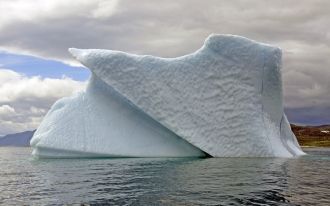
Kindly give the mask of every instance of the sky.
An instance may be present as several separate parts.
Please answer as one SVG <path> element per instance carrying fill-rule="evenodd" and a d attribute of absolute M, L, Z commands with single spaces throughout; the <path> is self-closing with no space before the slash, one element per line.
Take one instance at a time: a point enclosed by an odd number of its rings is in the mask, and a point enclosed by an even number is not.
<path fill-rule="evenodd" d="M 35 129 L 56 99 L 84 90 L 90 73 L 71 57 L 67 51 L 69 47 L 108 49 L 140 54 L 147 54 L 165 57 L 175 57 L 190 53 L 201 47 L 206 37 L 212 33 L 241 35 L 262 42 L 279 46 L 283 51 L 283 66 L 282 70 L 285 111 L 291 123 L 318 125 L 319 124 L 330 124 L 330 0 L 280 0 L 276 1 L 260 0 L 234 0 L 230 1 L 214 0 L 138 0 L 94 0 L 1 0 L 0 7 L 0 135 Z"/>

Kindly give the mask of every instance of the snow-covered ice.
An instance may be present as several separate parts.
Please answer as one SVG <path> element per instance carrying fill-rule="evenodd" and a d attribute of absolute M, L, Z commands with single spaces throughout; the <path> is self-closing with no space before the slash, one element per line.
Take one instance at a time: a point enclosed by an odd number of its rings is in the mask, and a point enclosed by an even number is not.
<path fill-rule="evenodd" d="M 55 103 L 39 127 L 31 141 L 35 155 L 45 157 L 88 156 L 98 156 L 159 157 L 170 156 L 174 157 L 210 155 L 216 157 L 291 157 L 304 154 L 300 148 L 283 111 L 281 71 L 281 49 L 250 40 L 243 37 L 228 35 L 211 35 L 206 40 L 202 48 L 191 54 L 176 58 L 163 58 L 130 54 L 118 51 L 91 49 L 69 49 L 73 56 L 93 72 L 87 90 L 75 96 L 64 98 Z"/>
<path fill-rule="evenodd" d="M 35 148 L 33 154 L 37 156 L 48 157 L 87 157 L 91 156 L 132 157 L 174 157 L 205 156 L 203 152 L 185 141 L 174 133 L 152 119 L 122 97 L 96 76 L 94 74 L 89 82 L 86 92 L 80 93 L 72 97 L 64 98 L 56 102 L 50 110 L 31 141 L 31 145 Z"/>

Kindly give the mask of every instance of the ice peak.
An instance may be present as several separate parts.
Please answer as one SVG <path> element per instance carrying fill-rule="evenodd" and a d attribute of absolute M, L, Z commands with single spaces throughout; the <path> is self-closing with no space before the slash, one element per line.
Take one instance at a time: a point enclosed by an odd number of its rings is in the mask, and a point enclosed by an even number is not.
<path fill-rule="evenodd" d="M 78 60 L 80 60 L 81 57 L 85 55 L 86 52 L 84 51 L 86 50 L 74 48 L 69 48 L 68 50 L 72 55 L 74 57 Z"/>

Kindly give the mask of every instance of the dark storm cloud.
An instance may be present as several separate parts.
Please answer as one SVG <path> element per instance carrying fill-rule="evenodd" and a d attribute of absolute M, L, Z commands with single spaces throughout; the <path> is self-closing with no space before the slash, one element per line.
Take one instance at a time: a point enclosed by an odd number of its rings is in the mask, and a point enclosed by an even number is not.
<path fill-rule="evenodd" d="M 173 57 L 192 52 L 200 47 L 207 36 L 211 33 L 228 33 L 242 35 L 260 41 L 280 46 L 283 50 L 283 75 L 285 104 L 292 120 L 296 122 L 305 121 L 305 116 L 299 116 L 301 112 L 292 113 L 295 111 L 301 111 L 305 109 L 314 114 L 314 118 L 323 118 L 330 106 L 330 27 L 330 1 L 324 0 L 309 1 L 305 0 L 284 1 L 258 1 L 254 0 L 244 1 L 197 1 L 192 0 L 176 1 L 138 1 L 134 0 L 112 1 L 83 1 L 32 1 L 19 9 L 4 5 L 0 15 L 5 15 L 0 22 L 0 45 L 3 50 L 27 53 L 45 58 L 55 59 L 71 63 L 72 59 L 67 52 L 67 47 L 90 48 L 101 48 L 119 50 L 141 54 L 149 54 L 167 57 Z M 1 4 L 13 4 L 11 0 Z M 318 111 L 324 107 L 324 113 Z M 42 2 L 50 2 L 43 6 Z"/>

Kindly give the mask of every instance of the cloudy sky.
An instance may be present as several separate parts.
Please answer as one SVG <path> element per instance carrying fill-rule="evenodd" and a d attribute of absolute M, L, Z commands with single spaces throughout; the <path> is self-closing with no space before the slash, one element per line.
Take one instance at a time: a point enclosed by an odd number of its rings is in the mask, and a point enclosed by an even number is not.
<path fill-rule="evenodd" d="M 0 7 L 0 135 L 27 130 L 35 129 L 54 101 L 63 96 L 67 96 L 84 88 L 89 72 L 74 61 L 67 51 L 68 47 L 87 48 L 100 48 L 118 50 L 140 54 L 148 54 L 166 57 L 174 57 L 192 52 L 201 47 L 205 38 L 211 33 L 220 33 L 242 35 L 255 40 L 279 46 L 283 49 L 283 75 L 285 110 L 291 122 L 303 124 L 330 124 L 330 0 L 315 0 L 311 1 L 299 0 L 268 1 L 262 0 L 234 0 L 230 1 L 212 0 L 171 0 L 151 0 L 147 1 L 139 0 L 94 0 L 1 0 Z"/>

